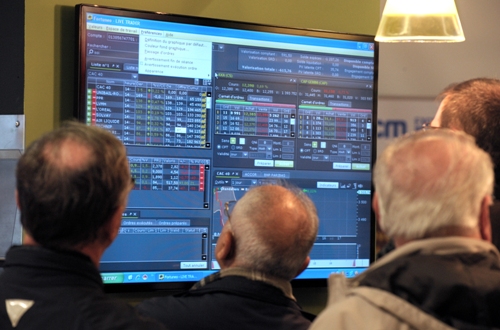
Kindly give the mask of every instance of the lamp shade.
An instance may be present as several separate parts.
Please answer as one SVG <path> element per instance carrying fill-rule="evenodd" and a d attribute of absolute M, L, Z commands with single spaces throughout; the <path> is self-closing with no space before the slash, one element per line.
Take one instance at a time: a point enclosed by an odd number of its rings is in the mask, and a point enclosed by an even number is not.
<path fill-rule="evenodd" d="M 381 42 L 460 42 L 465 40 L 462 28 L 454 0 L 387 0 L 376 36 L 375 40 Z"/>

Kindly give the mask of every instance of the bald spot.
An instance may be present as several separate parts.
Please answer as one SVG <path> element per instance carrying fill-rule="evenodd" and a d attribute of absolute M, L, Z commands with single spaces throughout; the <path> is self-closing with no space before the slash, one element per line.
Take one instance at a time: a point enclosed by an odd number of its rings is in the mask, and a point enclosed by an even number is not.
<path fill-rule="evenodd" d="M 421 195 L 426 194 L 430 191 L 434 190 L 435 183 L 441 178 L 445 178 L 449 177 L 449 173 L 453 170 L 453 164 L 451 164 L 452 155 L 449 147 L 445 141 L 433 140 L 423 140 L 411 145 L 408 145 L 395 153 L 392 163 L 391 173 L 395 186 L 405 190 L 420 186 L 426 186 L 426 189 L 420 189 Z M 408 162 L 408 159 L 419 159 L 419 162 Z"/>
<path fill-rule="evenodd" d="M 78 169 L 84 167 L 93 157 L 92 151 L 86 146 L 74 140 L 66 140 L 56 144 L 49 144 L 44 148 L 43 154 L 46 160 L 55 166 L 62 169 Z"/>
<path fill-rule="evenodd" d="M 291 192 L 280 186 L 276 186 L 269 185 L 254 188 L 247 193 L 243 197 L 236 206 L 233 212 L 233 218 L 242 221 L 246 221 L 253 222 L 253 228 L 258 236 L 276 251 L 287 249 L 291 244 L 295 244 L 304 234 L 308 227 L 308 214 L 303 205 Z M 238 229 L 238 223 L 231 223 L 236 235 Z"/>

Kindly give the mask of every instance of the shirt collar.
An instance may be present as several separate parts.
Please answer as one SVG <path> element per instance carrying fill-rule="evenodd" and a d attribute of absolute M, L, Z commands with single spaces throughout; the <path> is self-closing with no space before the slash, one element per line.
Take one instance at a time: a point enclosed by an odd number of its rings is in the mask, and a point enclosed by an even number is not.
<path fill-rule="evenodd" d="M 296 301 L 295 297 L 293 296 L 291 283 L 289 281 L 269 275 L 259 271 L 237 267 L 232 267 L 220 271 L 220 277 L 233 276 L 241 276 L 251 280 L 257 281 L 261 281 L 268 284 L 273 286 L 279 289 L 283 292 L 285 296 L 295 301 Z"/>
<path fill-rule="evenodd" d="M 285 296 L 295 301 L 297 300 L 293 295 L 291 285 L 289 281 L 283 279 L 268 275 L 258 271 L 243 268 L 239 267 L 232 267 L 212 274 L 202 279 L 193 285 L 191 290 L 195 290 L 205 286 L 207 284 L 213 282 L 218 279 L 223 277 L 234 276 L 239 276 L 255 281 L 261 281 L 265 283 L 273 286 L 279 289 L 283 292 Z"/>

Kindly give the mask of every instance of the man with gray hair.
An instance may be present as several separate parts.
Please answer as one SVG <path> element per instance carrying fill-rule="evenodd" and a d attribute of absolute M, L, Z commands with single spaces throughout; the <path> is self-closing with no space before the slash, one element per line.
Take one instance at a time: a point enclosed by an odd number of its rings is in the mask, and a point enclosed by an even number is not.
<path fill-rule="evenodd" d="M 331 275 L 330 279 L 329 306 L 317 317 L 310 330 L 333 329 L 449 329 L 453 328 L 488 329 L 500 327 L 500 315 L 497 310 L 500 303 L 500 253 L 491 243 L 491 230 L 489 216 L 489 206 L 492 202 L 494 177 L 491 159 L 487 153 L 477 147 L 473 138 L 462 132 L 440 129 L 419 132 L 404 136 L 385 149 L 375 165 L 374 174 L 375 194 L 373 200 L 373 207 L 381 228 L 394 241 L 396 249 L 376 262 L 366 271 L 348 282 L 343 277 Z"/>
<path fill-rule="evenodd" d="M 274 329 L 307 329 L 310 325 L 311 316 L 300 309 L 293 296 L 290 281 L 302 272 L 309 264 L 309 253 L 316 238 L 318 227 L 318 218 L 314 204 L 302 191 L 292 188 L 279 185 L 265 185 L 252 188 L 232 207 L 233 202 L 225 202 L 228 219 L 218 239 L 214 253 L 222 271 L 203 279 L 182 295 L 149 299 L 138 306 L 139 313 L 158 319 L 170 329 Z"/>

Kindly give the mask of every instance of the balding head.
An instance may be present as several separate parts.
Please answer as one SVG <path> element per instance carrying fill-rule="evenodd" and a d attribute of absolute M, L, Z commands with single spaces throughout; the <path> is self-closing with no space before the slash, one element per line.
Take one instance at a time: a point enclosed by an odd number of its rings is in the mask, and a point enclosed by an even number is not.
<path fill-rule="evenodd" d="M 374 180 L 380 225 L 389 237 L 409 240 L 427 237 L 447 228 L 459 228 L 465 231 L 479 229 L 479 221 L 483 200 L 491 196 L 493 189 L 493 169 L 491 160 L 487 153 L 476 146 L 473 138 L 464 133 L 445 129 L 438 129 L 406 135 L 385 149 L 377 161 L 374 172 Z"/>
<path fill-rule="evenodd" d="M 73 249 L 97 241 L 109 244 L 111 239 L 106 231 L 102 230 L 120 208 L 125 207 L 131 186 L 130 172 L 124 146 L 115 136 L 103 129 L 72 122 L 46 134 L 30 145 L 18 162 L 16 174 L 18 202 L 21 213 L 21 221 L 26 232 L 37 243 L 47 247 Z"/>
<path fill-rule="evenodd" d="M 235 207 L 225 230 L 230 230 L 234 238 L 235 245 L 234 250 L 234 265 L 260 271 L 275 276 L 289 280 L 293 279 L 300 272 L 316 238 L 318 226 L 318 219 L 315 207 L 311 200 L 302 191 L 275 185 L 266 185 L 252 188 L 239 200 Z"/>

